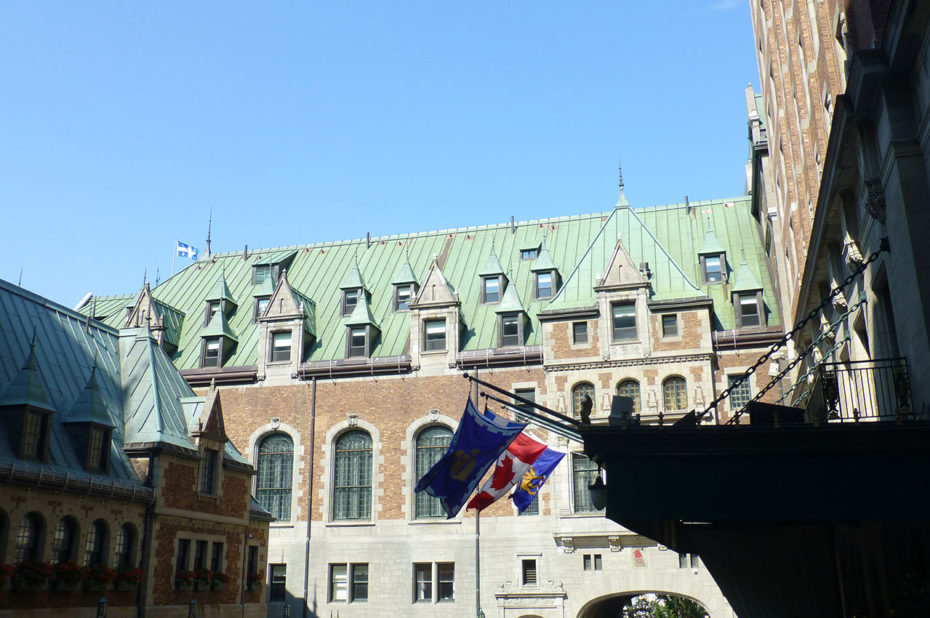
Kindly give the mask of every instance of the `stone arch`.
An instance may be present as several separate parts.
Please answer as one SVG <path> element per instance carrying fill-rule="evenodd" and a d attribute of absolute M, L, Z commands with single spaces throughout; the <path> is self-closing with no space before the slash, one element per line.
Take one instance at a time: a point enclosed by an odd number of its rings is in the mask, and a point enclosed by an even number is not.
<path fill-rule="evenodd" d="M 695 602 L 702 606 L 709 616 L 717 618 L 716 614 L 712 613 L 712 604 L 697 597 L 697 591 L 693 591 L 654 589 L 646 589 L 644 590 L 629 590 L 602 595 L 594 598 L 585 603 L 578 611 L 577 618 L 613 618 L 620 615 L 620 608 L 633 598 L 645 594 L 669 595 L 684 598 Z"/>
<path fill-rule="evenodd" d="M 321 499 L 321 514 L 327 524 L 339 524 L 340 520 L 335 520 L 333 516 L 333 483 L 335 448 L 336 443 L 340 436 L 348 432 L 360 430 L 368 433 L 371 439 L 372 447 L 372 483 L 371 490 L 372 496 L 371 523 L 377 521 L 381 506 L 381 499 L 384 485 L 383 470 L 384 461 L 381 452 L 382 447 L 379 430 L 377 426 L 352 414 L 349 418 L 330 427 L 326 433 L 323 445 L 323 483 L 318 495 Z"/>
<path fill-rule="evenodd" d="M 458 426 L 458 420 L 442 414 L 437 410 L 431 410 L 428 414 L 412 422 L 407 426 L 403 445 L 402 464 L 402 489 L 405 498 L 403 506 L 407 519 L 411 521 L 415 519 L 415 494 L 413 490 L 418 480 L 415 476 L 416 466 L 416 440 L 421 432 L 431 427 L 440 426 L 450 429 L 454 434 Z M 463 516 L 464 508 L 453 520 L 442 520 L 430 521 L 431 524 L 440 523 L 460 522 Z"/>
<path fill-rule="evenodd" d="M 262 442 L 267 438 L 275 434 L 283 434 L 289 436 L 293 445 L 293 456 L 291 480 L 291 502 L 290 517 L 282 524 L 291 525 L 300 518 L 304 509 L 302 499 L 304 495 L 303 484 L 304 478 L 301 473 L 304 451 L 300 431 L 275 417 L 272 422 L 262 425 L 250 434 L 244 455 L 250 462 L 255 470 L 258 471 L 259 448 Z M 252 495 L 257 492 L 257 474 L 252 480 Z"/>

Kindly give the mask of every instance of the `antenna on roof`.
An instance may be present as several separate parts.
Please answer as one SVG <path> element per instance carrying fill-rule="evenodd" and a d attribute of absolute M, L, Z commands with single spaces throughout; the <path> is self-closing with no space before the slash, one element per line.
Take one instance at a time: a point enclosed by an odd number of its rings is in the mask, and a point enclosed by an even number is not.
<path fill-rule="evenodd" d="M 18 282 L 18 287 L 21 287 L 23 270 L 23 267 L 21 266 Z"/>
<path fill-rule="evenodd" d="M 206 240 L 206 252 L 208 259 L 211 254 L 211 242 L 212 220 L 212 206 L 211 206 L 209 215 L 208 224 L 208 232 Z"/>

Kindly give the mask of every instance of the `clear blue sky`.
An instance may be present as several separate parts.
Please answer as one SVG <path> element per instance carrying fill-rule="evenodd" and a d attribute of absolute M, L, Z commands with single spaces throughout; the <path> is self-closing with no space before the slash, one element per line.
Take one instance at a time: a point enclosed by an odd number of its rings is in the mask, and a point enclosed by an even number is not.
<path fill-rule="evenodd" d="M 7 0 L 0 7 L 0 277 L 23 286 L 71 307 L 88 291 L 100 295 L 137 291 L 147 268 L 150 279 L 169 275 L 176 238 L 204 249 L 208 214 L 213 208 L 213 251 L 226 251 L 392 234 L 610 210 L 617 198 L 617 159 L 621 154 L 627 196 L 635 207 L 743 195 L 748 151 L 744 87 L 758 81 L 748 2 L 729 0 L 538 2 L 333 1 L 41 2 Z"/>

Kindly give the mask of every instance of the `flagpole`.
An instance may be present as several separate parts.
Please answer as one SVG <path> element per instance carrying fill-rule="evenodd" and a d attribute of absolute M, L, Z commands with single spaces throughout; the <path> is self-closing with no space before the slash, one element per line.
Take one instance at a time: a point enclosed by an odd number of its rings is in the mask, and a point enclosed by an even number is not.
<path fill-rule="evenodd" d="M 480 590 L 480 517 L 481 509 L 476 509 L 475 526 L 475 566 L 476 570 L 475 589 L 476 618 L 483 618 L 484 615 L 481 609 Z M 477 382 L 473 382 L 474 397 L 475 405 L 478 406 L 478 392 L 479 390 Z M 475 371 L 477 375 L 477 368 Z"/>
<path fill-rule="evenodd" d="M 178 242 L 176 238 L 176 245 L 174 251 L 173 250 L 172 267 L 171 273 L 173 277 L 173 275 L 175 271 L 175 261 L 177 254 L 177 244 Z"/>

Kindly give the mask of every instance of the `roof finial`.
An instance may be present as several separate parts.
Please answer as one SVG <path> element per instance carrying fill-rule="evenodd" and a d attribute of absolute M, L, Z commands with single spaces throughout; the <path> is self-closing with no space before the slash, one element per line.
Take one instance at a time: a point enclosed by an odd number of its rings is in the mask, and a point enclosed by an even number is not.
<path fill-rule="evenodd" d="M 143 283 L 143 288 L 145 288 L 147 284 L 147 266 L 144 270 Z"/>
<path fill-rule="evenodd" d="M 156 288 L 160 283 L 160 268 L 158 265 L 156 268 L 156 278 L 155 282 Z"/>
<path fill-rule="evenodd" d="M 619 189 L 623 193 L 624 185 L 622 174 L 622 160 L 618 155 L 618 167 L 619 185 Z"/>
<path fill-rule="evenodd" d="M 628 207 L 630 206 L 625 195 L 623 178 L 622 173 L 622 161 L 618 155 L 618 175 L 619 197 L 617 202 L 615 208 Z"/>
<path fill-rule="evenodd" d="M 211 242 L 212 220 L 212 205 L 209 212 L 208 225 L 208 232 L 206 240 L 206 252 L 208 259 L 211 254 Z"/>

